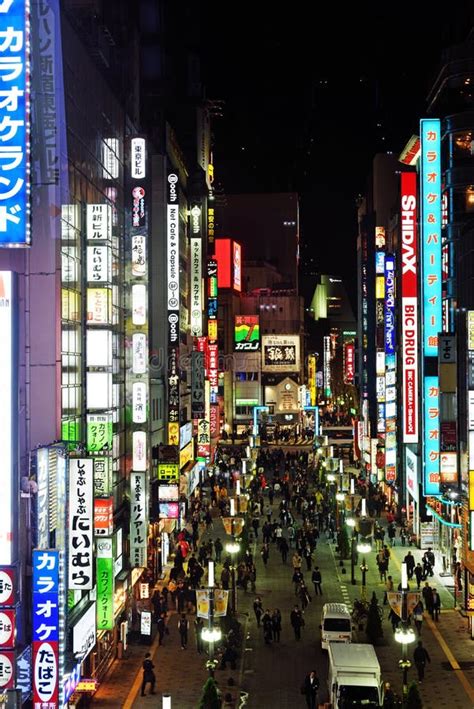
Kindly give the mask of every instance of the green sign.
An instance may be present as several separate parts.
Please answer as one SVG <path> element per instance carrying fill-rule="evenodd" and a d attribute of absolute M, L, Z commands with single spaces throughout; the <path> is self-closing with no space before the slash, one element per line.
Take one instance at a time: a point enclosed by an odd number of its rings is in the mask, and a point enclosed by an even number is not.
<path fill-rule="evenodd" d="M 102 414 L 98 415 L 87 415 L 87 452 L 102 452 L 112 450 L 113 425 L 111 414 Z"/>
<path fill-rule="evenodd" d="M 113 550 L 112 539 L 110 537 L 97 539 L 97 557 L 96 561 L 97 593 L 97 631 L 114 629 L 114 586 L 113 563 Z"/>
<path fill-rule="evenodd" d="M 179 464 L 171 463 L 159 463 L 158 466 L 158 480 L 161 482 L 170 483 L 179 481 Z"/>

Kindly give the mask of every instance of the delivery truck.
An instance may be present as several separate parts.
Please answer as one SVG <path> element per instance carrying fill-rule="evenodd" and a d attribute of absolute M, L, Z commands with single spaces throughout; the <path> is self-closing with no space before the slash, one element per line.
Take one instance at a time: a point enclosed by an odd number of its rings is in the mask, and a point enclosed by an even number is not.
<path fill-rule="evenodd" d="M 352 643 L 329 642 L 329 663 L 328 686 L 331 705 L 333 709 L 353 709 L 360 708 L 372 709 L 383 707 L 384 695 L 380 666 L 373 646 L 368 644 Z"/>

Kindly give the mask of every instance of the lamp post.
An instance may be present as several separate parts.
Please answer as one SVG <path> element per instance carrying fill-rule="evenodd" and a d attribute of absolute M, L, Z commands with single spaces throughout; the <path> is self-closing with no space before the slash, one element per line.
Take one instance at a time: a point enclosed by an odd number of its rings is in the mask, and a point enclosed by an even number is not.
<path fill-rule="evenodd" d="M 233 614 L 237 613 L 236 612 L 236 589 L 235 568 L 235 564 L 234 557 L 239 553 L 240 549 L 240 544 L 235 540 L 233 534 L 233 542 L 227 543 L 225 547 L 227 552 L 231 555 L 231 570 L 232 592 L 232 597 L 231 609 Z"/>
<path fill-rule="evenodd" d="M 411 666 L 411 662 L 407 657 L 407 645 L 413 643 L 416 638 L 414 631 L 408 625 L 408 612 L 407 601 L 408 581 L 407 568 L 406 563 L 402 563 L 401 568 L 402 603 L 401 604 L 401 626 L 395 633 L 395 640 L 402 645 L 402 658 L 399 662 L 399 666 L 402 670 L 403 676 L 402 706 L 405 707 L 407 698 L 408 688 L 408 682 L 407 680 L 408 670 Z"/>
<path fill-rule="evenodd" d="M 171 709 L 171 695 L 167 694 L 164 694 L 162 697 L 162 709 Z"/>
<path fill-rule="evenodd" d="M 222 634 L 219 628 L 214 627 L 214 586 L 215 582 L 214 577 L 214 562 L 209 560 L 208 571 L 208 584 L 209 602 L 208 623 L 208 627 L 202 628 L 201 635 L 203 641 L 208 643 L 209 647 L 209 659 L 206 664 L 210 677 L 214 677 L 214 672 L 218 662 L 214 658 L 214 653 L 215 643 L 221 639 Z"/>
<path fill-rule="evenodd" d="M 357 551 L 363 555 L 363 559 L 360 567 L 362 575 L 361 600 L 365 601 L 367 600 L 366 593 L 366 575 L 368 568 L 366 561 L 365 555 L 371 551 L 371 545 L 368 540 L 362 539 L 360 543 L 357 544 Z"/>
<path fill-rule="evenodd" d="M 356 547 L 357 533 L 355 528 L 356 522 L 355 518 L 351 516 L 346 521 L 346 523 L 352 532 L 351 539 L 351 584 L 354 585 L 356 584 L 355 573 L 355 551 Z"/>

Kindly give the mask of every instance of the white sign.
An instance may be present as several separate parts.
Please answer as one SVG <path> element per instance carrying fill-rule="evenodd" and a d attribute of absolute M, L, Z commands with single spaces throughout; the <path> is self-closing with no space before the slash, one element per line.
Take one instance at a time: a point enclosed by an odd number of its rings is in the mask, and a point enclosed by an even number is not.
<path fill-rule="evenodd" d="M 4 653 L 0 653 L 0 666 L 2 670 L 0 677 L 0 689 L 6 686 L 9 684 L 13 674 L 13 666 L 11 660 L 12 654 L 8 655 Z"/>
<path fill-rule="evenodd" d="M 146 176 L 146 143 L 144 138 L 133 138 L 131 141 L 131 177 L 134 179 L 144 179 Z"/>
<path fill-rule="evenodd" d="M 385 400 L 385 377 L 383 376 L 377 376 L 376 379 L 376 383 L 377 401 L 382 402 Z"/>
<path fill-rule="evenodd" d="M 104 410 L 112 408 L 112 374 L 105 372 L 86 372 L 86 379 L 87 387 L 86 404 L 88 410 Z"/>
<path fill-rule="evenodd" d="M 146 484 L 146 477 L 144 473 L 138 473 L 132 472 L 130 478 L 130 492 L 131 496 L 130 509 L 130 550 L 131 556 L 130 560 L 133 567 L 145 567 L 147 559 L 147 533 L 148 519 L 147 498 L 145 486 Z"/>
<path fill-rule="evenodd" d="M 164 502 L 177 502 L 179 499 L 179 492 L 178 485 L 158 485 L 158 500 Z"/>
<path fill-rule="evenodd" d="M 135 382 L 132 389 L 133 393 L 132 418 L 133 423 L 145 423 L 147 419 L 147 388 L 145 382 Z"/>
<path fill-rule="evenodd" d="M 132 367 L 134 374 L 145 374 L 147 371 L 147 338 L 145 333 L 134 333 L 132 339 L 133 358 Z"/>
<path fill-rule="evenodd" d="M 96 241 L 103 240 L 110 240 L 112 235 L 112 221 L 111 206 L 106 204 L 88 204 L 87 207 L 86 217 L 87 239 Z"/>
<path fill-rule="evenodd" d="M 474 391 L 468 391 L 468 430 L 473 432 L 474 428 Z"/>
<path fill-rule="evenodd" d="M 418 470 L 418 460 L 416 455 L 410 450 L 407 448 L 405 449 L 406 455 L 406 488 L 417 504 L 419 500 Z"/>
<path fill-rule="evenodd" d="M 191 440 L 192 436 L 192 422 L 188 422 L 180 427 L 180 449 L 183 449 L 187 445 L 188 445 Z"/>
<path fill-rule="evenodd" d="M 93 458 L 71 458 L 69 462 L 69 578 L 68 589 L 89 590 L 93 588 L 94 577 L 93 572 L 94 561 L 93 550 L 93 521 L 94 517 L 93 500 Z"/>
<path fill-rule="evenodd" d="M 91 329 L 88 329 L 86 334 L 87 340 L 87 367 L 112 367 L 112 331 L 108 330 Z"/>
<path fill-rule="evenodd" d="M 138 471 L 146 471 L 147 463 L 147 456 L 146 435 L 146 431 L 135 431 L 132 436 L 133 442 L 133 470 Z"/>
<path fill-rule="evenodd" d="M 37 549 L 46 549 L 50 547 L 49 532 L 49 453 L 48 448 L 42 448 L 37 450 L 37 483 L 38 487 L 37 498 L 37 526 L 38 530 Z"/>
<path fill-rule="evenodd" d="M 300 367 L 300 337 L 297 335 L 262 335 L 262 371 L 269 372 L 298 372 Z"/>
<path fill-rule="evenodd" d="M 77 659 L 84 659 L 89 653 L 96 643 L 96 602 L 94 602 L 82 616 L 73 627 L 73 651 Z"/>
<path fill-rule="evenodd" d="M 93 245 L 87 247 L 87 281 L 95 283 L 110 283 L 112 279 L 111 258 L 111 251 L 109 246 L 105 245 Z"/>
<path fill-rule="evenodd" d="M 132 238 L 132 275 L 138 277 L 142 277 L 146 275 L 146 236 L 142 235 L 134 235 Z"/>
<path fill-rule="evenodd" d="M 151 635 L 151 622 L 152 616 L 151 612 L 147 611 L 142 611 L 140 621 L 140 631 L 142 635 Z"/>
<path fill-rule="evenodd" d="M 194 336 L 202 336 L 203 332 L 203 310 L 202 287 L 202 240 L 199 238 L 193 238 L 190 240 L 191 256 L 191 334 Z"/>
<path fill-rule="evenodd" d="M 14 313 L 12 271 L 0 271 L 0 331 L 1 335 L 0 354 L 0 444 L 1 466 L 0 523 L 0 564 L 9 565 L 13 562 L 12 555 L 12 489 L 14 470 L 16 466 L 17 446 L 13 439 L 15 427 L 12 415 L 13 411 L 18 417 L 18 405 L 16 392 L 14 391 L 16 378 L 16 367 L 14 361 L 13 324 Z"/>
<path fill-rule="evenodd" d="M 111 307 L 111 296 L 112 292 L 110 288 L 104 287 L 99 288 L 87 288 L 87 318 L 88 324 L 97 324 L 102 325 L 110 323 Z"/>
<path fill-rule="evenodd" d="M 108 180 L 111 179 L 117 179 L 119 176 L 119 141 L 115 138 L 105 138 L 103 142 L 103 178 Z"/>
<path fill-rule="evenodd" d="M 147 290 L 146 285 L 137 284 L 132 286 L 132 321 L 133 325 L 145 325 L 147 316 Z"/>
<path fill-rule="evenodd" d="M 381 351 L 377 351 L 376 354 L 376 374 L 379 375 L 384 375 L 385 373 L 385 352 Z"/>

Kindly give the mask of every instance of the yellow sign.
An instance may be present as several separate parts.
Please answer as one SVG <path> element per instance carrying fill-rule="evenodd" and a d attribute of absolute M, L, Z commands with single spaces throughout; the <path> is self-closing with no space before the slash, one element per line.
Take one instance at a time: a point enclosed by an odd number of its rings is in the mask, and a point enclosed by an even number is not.
<path fill-rule="evenodd" d="M 222 521 L 226 534 L 230 535 L 235 534 L 233 535 L 239 536 L 242 532 L 244 524 L 243 518 L 239 517 L 222 517 Z"/>
<path fill-rule="evenodd" d="M 179 463 L 180 469 L 184 467 L 188 462 L 194 459 L 194 438 L 180 451 L 179 458 Z"/>
<path fill-rule="evenodd" d="M 468 350 L 474 350 L 474 311 L 468 311 L 467 317 L 468 341 Z"/>
<path fill-rule="evenodd" d="M 178 422 L 173 422 L 168 424 L 168 445 L 179 446 L 180 436 L 180 427 Z"/>
<path fill-rule="evenodd" d="M 379 299 L 384 299 L 385 295 L 385 281 L 384 276 L 377 276 L 376 279 L 376 298 Z"/>
<path fill-rule="evenodd" d="M 388 592 L 387 597 L 388 601 L 393 611 L 401 618 L 402 614 L 402 592 Z M 416 592 L 407 592 L 407 615 L 410 616 L 421 598 L 421 594 Z"/>
<path fill-rule="evenodd" d="M 208 335 L 209 341 L 217 341 L 218 337 L 218 331 L 217 320 L 208 319 Z"/>
<path fill-rule="evenodd" d="M 175 463 L 159 463 L 158 466 L 158 480 L 161 482 L 166 482 L 173 483 L 179 481 L 179 464 Z"/>
<path fill-rule="evenodd" d="M 98 687 L 98 681 L 95 679 L 83 679 L 76 685 L 75 692 L 95 692 Z"/>
<path fill-rule="evenodd" d="M 474 510 L 474 471 L 469 471 L 469 510 L 472 511 Z"/>
<path fill-rule="evenodd" d="M 215 588 L 214 591 L 214 617 L 224 617 L 227 613 L 229 591 Z M 201 590 L 196 590 L 196 594 L 197 616 L 208 619 L 209 615 L 209 589 L 203 589 Z"/>

